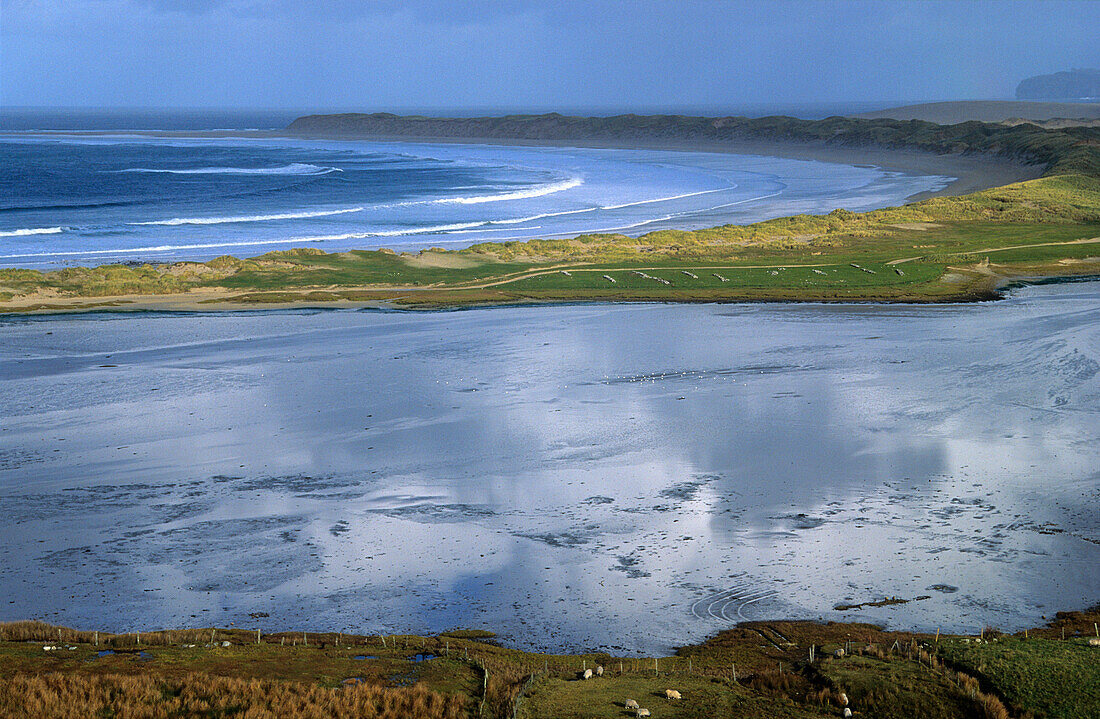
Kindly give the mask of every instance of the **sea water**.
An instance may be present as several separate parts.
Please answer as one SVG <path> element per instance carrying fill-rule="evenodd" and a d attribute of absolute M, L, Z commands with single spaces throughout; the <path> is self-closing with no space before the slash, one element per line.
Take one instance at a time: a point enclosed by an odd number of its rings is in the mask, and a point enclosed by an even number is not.
<path fill-rule="evenodd" d="M 12 131 L 0 135 L 0 266 L 48 269 L 73 265 L 208 259 L 221 255 L 253 256 L 273 250 L 312 247 L 327 251 L 388 247 L 398 251 L 415 251 L 429 247 L 462 248 L 479 242 L 571 237 L 586 233 L 621 233 L 635 236 L 665 228 L 693 229 L 840 208 L 863 210 L 900 203 L 913 194 L 943 187 L 951 178 L 913 175 L 871 167 L 714 153 L 424 143 L 303 140 L 256 135 L 245 137 L 195 137 Z"/>

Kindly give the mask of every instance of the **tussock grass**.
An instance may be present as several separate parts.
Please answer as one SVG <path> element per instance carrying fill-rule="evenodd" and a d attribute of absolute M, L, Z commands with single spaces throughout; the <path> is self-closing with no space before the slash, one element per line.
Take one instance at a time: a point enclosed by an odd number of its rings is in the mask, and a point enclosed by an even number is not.
<path fill-rule="evenodd" d="M 169 679 L 147 675 L 82 675 L 50 673 L 30 676 L 22 674 L 0 680 L 0 716 L 42 719 L 86 719 L 90 717 L 124 717 L 128 719 L 174 719 L 178 717 L 194 717 L 258 719 L 455 719 L 466 716 L 465 700 L 456 696 L 446 697 L 418 685 L 408 688 L 382 688 L 355 683 L 335 690 L 293 682 L 231 678 L 201 674 Z"/>

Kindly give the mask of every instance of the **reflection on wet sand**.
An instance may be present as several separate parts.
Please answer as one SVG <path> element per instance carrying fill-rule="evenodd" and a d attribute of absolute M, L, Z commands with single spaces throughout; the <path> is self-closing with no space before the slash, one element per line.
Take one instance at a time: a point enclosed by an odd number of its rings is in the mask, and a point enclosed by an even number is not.
<path fill-rule="evenodd" d="M 537 648 L 621 647 L 650 652 L 700 638 L 736 620 L 774 616 L 856 618 L 947 630 L 1034 625 L 1042 614 L 1097 601 L 1100 581 L 1085 569 L 1100 560 L 1097 457 L 1100 337 L 1100 286 L 1084 283 L 1024 289 L 1005 302 L 978 306 L 594 306 L 510 308 L 443 313 L 321 312 L 8 318 L 0 351 L 0 483 L 2 620 L 33 615 L 56 622 L 119 629 L 256 622 L 247 615 L 264 611 L 267 627 L 427 632 L 460 626 L 494 628 L 513 644 Z M 921 601 L 838 610 L 888 597 Z"/>

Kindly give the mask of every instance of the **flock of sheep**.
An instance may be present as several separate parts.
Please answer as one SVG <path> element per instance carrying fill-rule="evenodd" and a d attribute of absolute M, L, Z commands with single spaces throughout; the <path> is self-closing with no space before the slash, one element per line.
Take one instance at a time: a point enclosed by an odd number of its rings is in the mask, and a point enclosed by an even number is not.
<path fill-rule="evenodd" d="M 633 711 L 638 719 L 652 716 L 648 708 L 641 707 L 635 699 L 627 699 L 623 705 L 627 711 Z M 604 673 L 604 666 L 598 665 L 593 669 L 584 669 L 579 678 L 583 680 L 588 680 L 594 677 L 602 677 Z M 839 700 L 843 708 L 842 716 L 848 718 L 852 717 L 852 711 L 848 706 L 849 702 L 847 694 L 842 692 L 839 696 Z M 683 699 L 680 691 L 672 689 L 665 689 L 665 695 L 666 701 L 678 701 Z M 843 649 L 838 649 L 836 653 L 837 657 L 845 655 Z"/>
<path fill-rule="evenodd" d="M 625 709 L 634 711 L 637 718 L 650 717 L 652 712 L 647 708 L 641 707 L 637 701 L 633 699 L 627 699 L 624 704 Z M 602 677 L 604 673 L 604 669 L 601 665 L 597 665 L 594 669 L 585 669 L 579 677 L 583 680 L 588 680 L 594 677 Z M 682 699 L 682 695 L 678 690 L 670 689 L 665 689 L 665 697 L 667 701 L 677 701 Z"/>

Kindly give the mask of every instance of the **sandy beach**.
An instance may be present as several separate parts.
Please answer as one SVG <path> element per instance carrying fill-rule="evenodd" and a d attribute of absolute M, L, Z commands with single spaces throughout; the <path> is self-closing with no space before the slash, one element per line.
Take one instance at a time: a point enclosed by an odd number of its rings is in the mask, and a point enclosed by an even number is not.
<path fill-rule="evenodd" d="M 906 199 L 911 202 L 938 196 L 961 195 L 1040 177 L 1045 168 L 1038 165 L 1026 165 L 1006 159 L 975 155 L 940 154 L 872 147 L 842 147 L 813 143 L 756 141 L 712 142 L 696 140 L 666 140 L 634 139 L 622 142 L 603 140 L 512 140 L 496 138 L 465 138 L 390 136 L 351 136 L 291 135 L 280 132 L 269 135 L 346 140 L 407 141 L 515 146 L 576 147 L 618 149 L 638 149 L 754 155 L 851 165 L 870 165 L 893 171 L 924 175 L 941 175 L 957 178 L 942 190 L 916 194 Z"/>

